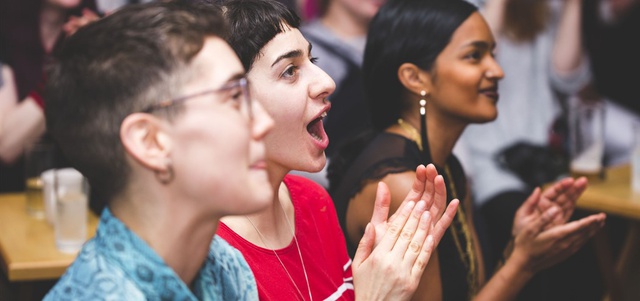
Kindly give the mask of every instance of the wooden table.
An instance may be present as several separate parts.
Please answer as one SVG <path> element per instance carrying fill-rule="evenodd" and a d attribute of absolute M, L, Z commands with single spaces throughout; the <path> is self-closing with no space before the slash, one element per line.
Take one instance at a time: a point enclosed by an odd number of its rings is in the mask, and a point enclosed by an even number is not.
<path fill-rule="evenodd" d="M 605 179 L 601 181 L 590 182 L 587 189 L 577 202 L 577 208 L 597 212 L 604 212 L 609 215 L 616 215 L 629 220 L 630 227 L 617 262 L 614 262 L 608 239 L 602 230 L 595 238 L 595 243 L 601 267 L 604 273 L 606 284 L 609 288 L 611 300 L 622 300 L 622 291 L 632 262 L 640 257 L 640 193 L 634 193 L 631 188 L 630 171 L 630 165 L 625 165 L 607 169 Z"/>
<path fill-rule="evenodd" d="M 54 238 L 53 227 L 44 220 L 35 219 L 27 214 L 25 204 L 26 200 L 24 193 L 0 194 L 0 264 L 9 281 L 15 282 L 54 279 L 59 278 L 74 259 L 75 255 L 63 254 L 56 249 Z M 99 219 L 89 211 L 87 232 L 89 238 L 94 235 Z"/>

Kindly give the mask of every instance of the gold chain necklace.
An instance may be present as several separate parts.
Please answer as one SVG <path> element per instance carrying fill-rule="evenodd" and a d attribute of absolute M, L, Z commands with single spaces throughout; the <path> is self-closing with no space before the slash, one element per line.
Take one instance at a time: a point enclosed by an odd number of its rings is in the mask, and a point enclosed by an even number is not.
<path fill-rule="evenodd" d="M 423 151 L 422 144 L 422 140 L 420 134 L 417 129 L 410 124 L 406 122 L 401 118 L 397 119 L 397 124 L 409 135 L 411 140 L 412 140 L 417 144 L 420 151 Z"/>
<path fill-rule="evenodd" d="M 249 222 L 258 234 L 260 239 L 267 249 L 272 250 L 275 256 L 281 265 L 300 296 L 302 300 L 305 300 L 303 295 L 301 291 L 295 282 L 293 278 L 286 267 L 283 262 L 278 255 L 276 251 L 267 244 L 265 238 L 248 216 L 244 216 Z M 313 299 L 311 292 L 308 276 L 303 258 L 301 254 L 300 247 L 292 226 L 289 220 L 286 212 L 281 202 L 278 201 L 285 217 L 288 227 L 294 239 L 302 266 L 305 279 L 307 285 L 307 289 L 309 296 L 309 300 L 312 301 Z"/>
<path fill-rule="evenodd" d="M 469 301 L 477 293 L 479 284 L 477 272 L 477 265 L 474 246 L 470 231 L 466 222 L 466 216 L 463 210 L 458 210 L 456 217 L 466 242 L 466 247 L 463 251 L 459 236 L 457 227 L 449 227 L 453 233 L 452 236 L 462 262 L 464 263 L 468 270 L 467 278 L 467 282 L 469 286 Z M 397 120 L 398 125 L 404 130 L 417 145 L 421 152 L 422 149 L 421 137 L 417 129 L 401 118 Z M 447 184 L 448 189 L 451 193 L 452 199 L 458 198 L 455 183 L 447 163 L 444 167 L 446 175 L 449 180 Z"/>

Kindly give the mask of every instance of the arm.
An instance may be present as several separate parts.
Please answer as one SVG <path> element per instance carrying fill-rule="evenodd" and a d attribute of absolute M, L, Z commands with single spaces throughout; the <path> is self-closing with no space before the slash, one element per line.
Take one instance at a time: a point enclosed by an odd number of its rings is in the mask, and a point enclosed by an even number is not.
<path fill-rule="evenodd" d="M 408 300 L 416 289 L 429 260 L 446 229 L 453 219 L 459 202 L 455 200 L 446 206 L 446 191 L 442 177 L 437 175 L 433 166 L 427 168 L 421 166 L 416 169 L 416 176 L 411 189 L 395 214 L 387 220 L 390 198 L 388 187 L 383 183 L 379 184 L 371 223 L 368 224 L 353 261 L 353 271 L 355 292 L 357 300 Z"/>
<path fill-rule="evenodd" d="M 33 98 L 28 97 L 20 103 L 18 103 L 14 80 L 11 70 L 6 66 L 2 66 L 1 70 L 4 83 L 0 88 L 0 161 L 4 163 L 11 163 L 17 159 L 22 153 L 27 145 L 36 141 L 45 132 L 45 121 L 42 109 Z"/>
<path fill-rule="evenodd" d="M 552 65 L 555 72 L 560 76 L 569 76 L 579 68 L 583 57 L 581 22 L 582 0 L 565 0 L 564 6 L 559 23 L 552 52 Z"/>

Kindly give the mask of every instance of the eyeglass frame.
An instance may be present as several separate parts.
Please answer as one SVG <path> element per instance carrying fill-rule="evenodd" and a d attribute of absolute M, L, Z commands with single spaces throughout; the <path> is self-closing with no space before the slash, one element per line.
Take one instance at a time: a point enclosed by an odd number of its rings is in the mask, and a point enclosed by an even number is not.
<path fill-rule="evenodd" d="M 247 78 L 243 76 L 235 80 L 229 82 L 218 88 L 203 91 L 189 95 L 162 101 L 145 107 L 139 112 L 150 113 L 159 109 L 164 109 L 175 105 L 182 104 L 188 100 L 201 96 L 214 93 L 224 92 L 235 88 L 240 87 L 244 98 L 245 105 L 247 109 L 247 114 L 250 120 L 253 120 L 253 113 L 252 104 L 253 100 L 251 98 L 249 90 L 249 83 Z"/>

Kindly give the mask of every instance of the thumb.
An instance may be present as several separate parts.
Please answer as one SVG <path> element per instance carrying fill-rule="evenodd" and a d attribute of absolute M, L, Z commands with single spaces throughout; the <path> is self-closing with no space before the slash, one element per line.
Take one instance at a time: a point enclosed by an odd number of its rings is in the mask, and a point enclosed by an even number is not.
<path fill-rule="evenodd" d="M 352 266 L 357 269 L 370 255 L 372 253 L 375 236 L 375 230 L 371 223 L 367 223 L 364 234 L 359 243 L 352 263 Z"/>
<path fill-rule="evenodd" d="M 388 186 L 382 181 L 378 183 L 374 205 L 374 208 L 371 220 L 371 223 L 375 226 L 386 222 L 388 218 L 389 210 L 391 201 L 390 198 L 390 194 Z"/>
<path fill-rule="evenodd" d="M 539 187 L 536 187 L 532 193 L 522 205 L 519 211 L 522 209 L 527 216 L 535 211 L 541 196 L 541 191 Z"/>

